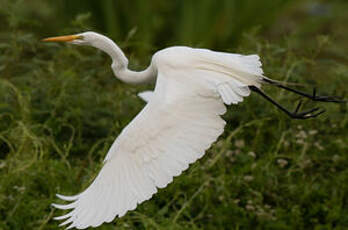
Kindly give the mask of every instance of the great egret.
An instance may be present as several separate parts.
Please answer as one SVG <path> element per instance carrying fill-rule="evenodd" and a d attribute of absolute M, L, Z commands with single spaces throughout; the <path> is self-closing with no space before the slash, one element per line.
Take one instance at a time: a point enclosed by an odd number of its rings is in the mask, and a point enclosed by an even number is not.
<path fill-rule="evenodd" d="M 316 96 L 315 90 L 312 95 L 289 88 L 278 82 L 263 76 L 259 55 L 244 55 L 211 51 L 211 50 L 177 46 L 164 49 L 154 54 L 151 64 L 146 70 L 139 72 L 132 71 L 127 68 L 128 60 L 119 47 L 110 39 L 100 34 L 93 32 L 86 32 L 81 34 L 48 38 L 42 41 L 49 42 L 67 42 L 72 44 L 93 46 L 107 53 L 112 59 L 112 70 L 119 79 L 127 83 L 136 84 L 157 80 L 154 92 L 147 91 L 138 95 L 148 103 L 145 107 L 121 133 L 114 142 L 106 156 L 103 167 L 93 183 L 83 192 L 74 196 L 65 196 L 57 194 L 60 199 L 72 202 L 66 205 L 52 204 L 59 209 L 73 209 L 69 214 L 54 218 L 58 220 L 68 219 L 59 226 L 70 224 L 67 229 L 74 228 L 83 229 L 90 226 L 95 227 L 105 222 L 110 222 L 117 216 L 122 217 L 128 210 L 134 210 L 138 204 L 149 199 L 156 193 L 158 188 L 164 188 L 192 163 L 203 156 L 205 152 L 224 130 L 225 122 L 220 116 L 226 112 L 225 104 L 236 104 L 243 101 L 243 97 L 249 96 L 251 90 L 260 94 L 292 118 L 299 119 L 304 119 L 316 117 L 325 111 L 316 108 L 303 112 L 299 112 L 301 101 L 294 112 L 290 112 L 263 93 L 260 88 L 263 83 L 274 85 L 301 95 L 315 101 L 334 102 L 340 102 L 334 97 Z"/>

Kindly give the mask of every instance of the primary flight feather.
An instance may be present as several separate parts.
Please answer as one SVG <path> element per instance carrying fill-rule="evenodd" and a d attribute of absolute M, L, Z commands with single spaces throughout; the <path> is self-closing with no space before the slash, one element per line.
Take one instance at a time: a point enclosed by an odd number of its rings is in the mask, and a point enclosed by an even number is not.
<path fill-rule="evenodd" d="M 143 109 L 123 130 L 117 138 L 106 155 L 102 169 L 91 185 L 83 192 L 74 196 L 57 195 L 60 199 L 71 202 L 65 205 L 53 204 L 58 209 L 73 209 L 68 214 L 54 218 L 58 220 L 65 220 L 60 226 L 69 224 L 68 229 L 75 228 L 81 229 L 98 226 L 105 222 L 111 222 L 114 218 L 124 216 L 128 210 L 133 210 L 142 202 L 149 199 L 157 192 L 158 188 L 163 188 L 172 182 L 174 176 L 178 176 L 194 162 L 203 156 L 205 152 L 218 137 L 223 133 L 225 122 L 220 116 L 226 112 L 225 104 L 236 104 L 243 101 L 243 97 L 249 96 L 252 90 L 263 95 L 260 89 L 262 83 L 274 84 L 278 86 L 285 87 L 274 81 L 263 76 L 259 55 L 245 55 L 217 52 L 206 49 L 198 49 L 187 47 L 172 47 L 156 52 L 153 57 L 150 65 L 146 70 L 139 72 L 132 71 L 127 68 L 128 60 L 118 46 L 110 39 L 100 34 L 93 32 L 86 32 L 81 34 L 49 38 L 43 40 L 47 42 L 66 42 L 79 45 L 89 45 L 105 51 L 112 59 L 112 68 L 116 77 L 125 82 L 135 84 L 156 81 L 155 90 L 138 94 L 147 104 Z M 315 109 L 306 112 L 298 113 L 298 108 L 293 114 L 282 108 L 292 117 L 303 119 L 318 116 L 322 111 Z M 304 95 L 312 100 L 329 101 L 335 101 L 334 97 L 318 97 L 314 95 Z"/>

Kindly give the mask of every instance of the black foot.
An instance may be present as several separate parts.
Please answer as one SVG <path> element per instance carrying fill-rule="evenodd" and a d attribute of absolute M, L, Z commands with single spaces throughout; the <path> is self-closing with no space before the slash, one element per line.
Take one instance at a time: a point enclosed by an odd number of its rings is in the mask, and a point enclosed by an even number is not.
<path fill-rule="evenodd" d="M 289 116 L 294 119 L 305 119 L 314 118 L 325 112 L 325 110 L 317 107 L 307 111 L 299 113 L 299 110 L 302 104 L 302 101 L 300 101 L 297 106 L 293 113 L 288 113 Z"/>
<path fill-rule="evenodd" d="M 300 91 L 292 88 L 286 87 L 288 86 L 283 85 L 278 82 L 265 78 L 264 77 L 263 81 L 270 84 L 294 93 L 310 99 L 314 101 L 326 102 L 341 103 L 346 103 L 347 101 L 342 100 L 342 98 L 334 96 L 317 96 L 316 93 L 316 88 L 313 89 L 313 91 L 312 95 L 305 92 Z"/>
<path fill-rule="evenodd" d="M 305 119 L 314 118 L 325 112 L 325 110 L 323 109 L 318 108 L 314 108 L 310 110 L 302 112 L 299 112 L 300 108 L 302 105 L 302 101 L 299 102 L 294 111 L 295 112 L 291 112 L 279 104 L 271 98 L 258 88 L 254 86 L 249 86 L 250 90 L 251 90 L 259 94 L 273 104 L 282 111 L 287 114 L 290 118 L 297 119 Z M 316 97 L 315 92 L 314 90 L 313 97 L 317 100 L 327 100 L 327 98 L 320 97 Z"/>
<path fill-rule="evenodd" d="M 310 99 L 314 101 L 327 102 L 341 103 L 345 103 L 347 101 L 342 100 L 340 97 L 334 96 L 317 96 L 316 93 L 316 88 L 314 88 L 313 91 L 313 93 L 311 97 L 309 97 Z"/>

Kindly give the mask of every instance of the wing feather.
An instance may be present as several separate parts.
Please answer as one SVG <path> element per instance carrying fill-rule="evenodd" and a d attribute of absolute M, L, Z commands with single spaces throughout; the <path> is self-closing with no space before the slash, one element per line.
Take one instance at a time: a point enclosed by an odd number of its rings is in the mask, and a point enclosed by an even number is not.
<path fill-rule="evenodd" d="M 226 122 L 219 116 L 227 112 L 223 103 L 241 101 L 242 97 L 250 93 L 242 87 L 246 86 L 238 83 L 224 84 L 221 93 L 217 84 L 203 83 L 197 80 L 201 73 L 197 71 L 194 77 L 184 72 L 173 70 L 160 71 L 160 68 L 155 90 L 147 104 L 144 108 L 122 132 L 112 145 L 105 159 L 102 169 L 91 185 L 81 194 L 74 196 L 57 195 L 60 199 L 73 202 L 66 205 L 53 205 L 58 209 L 73 209 L 70 213 L 56 218 L 58 220 L 68 219 L 61 224 L 70 224 L 69 229 L 74 227 L 81 229 L 91 226 L 95 227 L 105 222 L 110 222 L 117 216 L 122 217 L 127 211 L 135 209 L 137 205 L 150 198 L 156 193 L 158 188 L 164 188 L 172 181 L 174 176 L 178 176 L 192 163 L 203 156 L 205 152 L 222 133 Z"/>

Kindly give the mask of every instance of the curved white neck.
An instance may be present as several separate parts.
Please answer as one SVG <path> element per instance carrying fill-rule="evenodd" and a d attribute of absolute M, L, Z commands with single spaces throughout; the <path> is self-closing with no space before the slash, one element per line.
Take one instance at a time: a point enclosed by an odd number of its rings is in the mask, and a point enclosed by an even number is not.
<path fill-rule="evenodd" d="M 103 51 L 109 55 L 112 59 L 112 64 L 111 66 L 116 77 L 126 83 L 135 84 L 145 83 L 153 81 L 156 77 L 156 71 L 151 64 L 146 70 L 138 72 L 134 71 L 128 69 L 128 60 L 120 48 L 110 39 L 106 37 L 101 35 L 102 37 L 93 42 L 91 45 Z"/>

